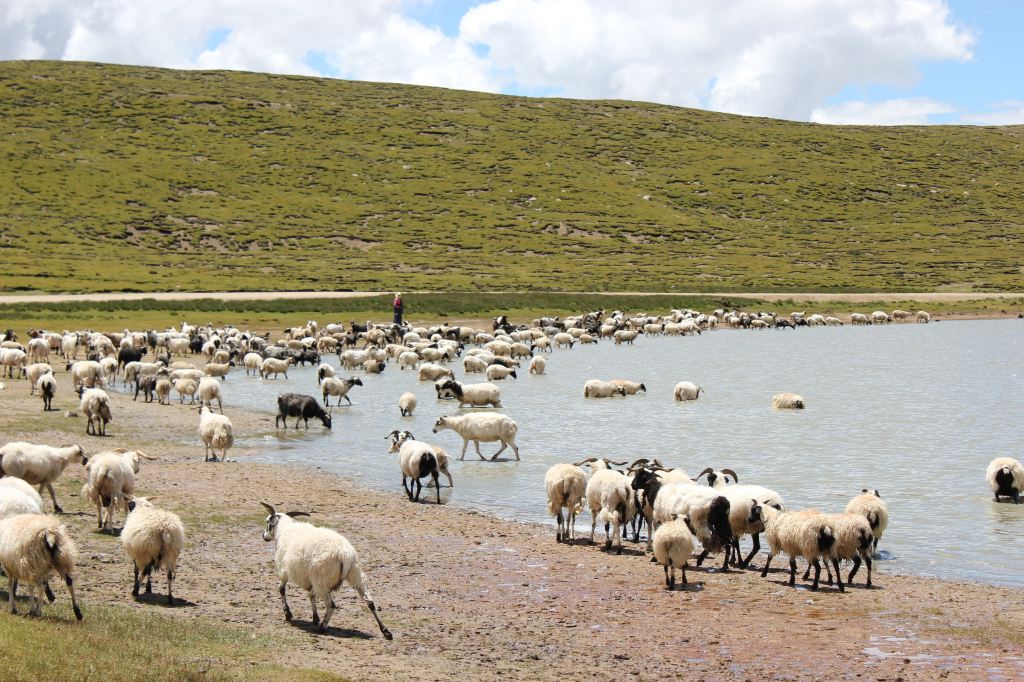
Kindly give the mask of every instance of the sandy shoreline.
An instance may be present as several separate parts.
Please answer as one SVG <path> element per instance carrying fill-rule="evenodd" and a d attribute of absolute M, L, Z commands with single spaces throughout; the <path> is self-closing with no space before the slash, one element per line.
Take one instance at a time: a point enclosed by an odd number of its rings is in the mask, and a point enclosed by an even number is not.
<path fill-rule="evenodd" d="M 179 569 L 176 594 L 188 603 L 173 609 L 133 602 L 129 596 L 131 569 L 114 539 L 95 531 L 95 513 L 78 494 L 84 470 L 76 464 L 66 472 L 58 493 L 83 557 L 78 580 L 87 617 L 89 604 L 114 603 L 182 618 L 219 621 L 267 635 L 300 635 L 296 642 L 267 653 L 277 664 L 321 669 L 355 679 L 724 679 L 904 679 L 1024 677 L 1024 612 L 1007 606 L 1021 603 L 1022 590 L 889 574 L 883 565 L 876 572 L 877 589 L 854 588 L 842 595 L 827 587 L 816 593 L 784 586 L 785 573 L 771 572 L 766 580 L 751 571 L 726 575 L 704 568 L 687 571 L 693 586 L 686 592 L 665 592 L 661 570 L 630 543 L 621 557 L 590 545 L 556 545 L 550 527 L 514 522 L 458 507 L 408 503 L 396 482 L 395 491 L 381 492 L 313 469 L 251 462 L 252 448 L 235 447 L 236 464 L 205 464 L 195 430 L 198 419 L 195 408 L 139 403 L 113 393 L 114 419 L 105 440 L 84 435 L 84 421 L 56 412 L 45 414 L 23 380 L 8 380 L 0 396 L 0 427 L 5 439 L 54 443 L 79 442 L 91 453 L 118 446 L 138 447 L 160 459 L 143 464 L 137 488 L 183 516 L 190 538 Z M 289 594 L 297 621 L 290 626 L 283 620 L 272 567 L 272 546 L 261 541 L 262 499 L 286 509 L 312 512 L 314 521 L 343 531 L 360 553 L 382 617 L 395 634 L 393 643 L 380 638 L 371 618 L 346 587 L 337 594 L 339 609 L 326 637 L 309 633 L 309 603 L 297 589 Z M 228 410 L 241 440 L 251 443 L 274 431 L 271 414 Z M 62 411 L 75 405 L 66 373 L 58 370 L 60 389 L 55 403 Z M 578 532 L 590 523 L 586 515 L 578 521 Z"/>

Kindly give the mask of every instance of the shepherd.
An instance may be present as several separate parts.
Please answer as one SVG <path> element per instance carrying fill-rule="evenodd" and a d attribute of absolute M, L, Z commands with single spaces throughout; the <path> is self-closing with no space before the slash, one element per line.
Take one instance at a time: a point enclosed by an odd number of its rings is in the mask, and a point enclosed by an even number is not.
<path fill-rule="evenodd" d="M 396 291 L 393 303 L 394 316 L 393 319 L 393 323 L 397 325 L 402 325 L 403 309 L 402 294 Z"/>

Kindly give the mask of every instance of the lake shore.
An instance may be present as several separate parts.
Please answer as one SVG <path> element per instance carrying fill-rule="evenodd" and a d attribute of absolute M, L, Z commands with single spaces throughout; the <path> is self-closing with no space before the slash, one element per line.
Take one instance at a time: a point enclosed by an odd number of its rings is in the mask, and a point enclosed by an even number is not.
<path fill-rule="evenodd" d="M 873 591 L 857 586 L 842 594 L 826 586 L 817 592 L 785 586 L 785 561 L 777 558 L 767 580 L 754 571 L 720 573 L 714 565 L 688 570 L 689 590 L 667 593 L 661 571 L 631 542 L 620 557 L 583 542 L 575 546 L 555 544 L 553 528 L 505 520 L 455 506 L 409 503 L 396 482 L 394 492 L 373 491 L 349 479 L 310 469 L 250 462 L 264 438 L 275 438 L 272 414 L 228 409 L 238 436 L 230 464 L 204 464 L 196 430 L 198 413 L 187 405 L 152 406 L 112 392 L 114 415 L 107 438 L 86 437 L 83 419 L 65 417 L 63 411 L 77 407 L 65 372 L 57 370 L 59 412 L 45 413 L 24 380 L 8 380 L 0 396 L 0 428 L 8 440 L 82 444 L 89 453 L 120 446 L 142 449 L 159 460 L 143 463 L 136 490 L 182 516 L 190 537 L 179 568 L 175 594 L 187 604 L 171 609 L 131 600 L 131 569 L 117 541 L 95 531 L 95 512 L 79 494 L 84 470 L 76 464 L 65 473 L 57 493 L 82 556 L 77 579 L 87 619 L 90 604 L 119 604 L 139 611 L 157 609 L 187 625 L 193 617 L 249 630 L 255 635 L 288 638 L 288 645 L 265 650 L 270 662 L 290 668 L 312 668 L 355 679 L 529 679 L 637 677 L 643 679 L 756 678 L 779 679 L 973 679 L 1000 674 L 1011 679 L 1024 676 L 1024 616 L 1019 589 L 890 574 L 877 564 Z M 312 512 L 314 522 L 342 531 L 358 550 L 383 619 L 396 638 L 386 643 L 351 590 L 343 587 L 336 596 L 339 606 L 326 636 L 311 633 L 308 600 L 296 589 L 289 594 L 296 621 L 284 622 L 274 574 L 272 544 L 262 542 L 263 499 L 282 509 Z M 210 661 L 211 670 L 234 675 L 238 661 Z M 576 525 L 580 538 L 590 519 L 584 515 Z M 165 583 L 157 579 L 154 590 L 162 595 Z M 389 457 L 383 449 L 367 457 Z"/>

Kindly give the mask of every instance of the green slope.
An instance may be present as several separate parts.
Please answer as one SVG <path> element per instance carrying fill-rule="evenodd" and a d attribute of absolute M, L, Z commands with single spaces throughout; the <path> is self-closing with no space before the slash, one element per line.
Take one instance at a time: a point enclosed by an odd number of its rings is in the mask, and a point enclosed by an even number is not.
<path fill-rule="evenodd" d="M 0 62 L 0 289 L 53 291 L 156 290 L 370 289 L 737 290 L 847 290 L 1020 289 L 1023 280 L 1024 127 L 830 127 L 727 115 L 651 104 L 519 98 L 419 87 L 229 72 L 192 72 L 78 63 Z"/>

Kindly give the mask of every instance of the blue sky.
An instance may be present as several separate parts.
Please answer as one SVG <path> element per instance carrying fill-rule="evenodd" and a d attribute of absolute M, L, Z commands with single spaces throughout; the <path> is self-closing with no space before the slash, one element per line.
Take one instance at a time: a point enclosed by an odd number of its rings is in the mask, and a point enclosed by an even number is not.
<path fill-rule="evenodd" d="M 69 59 L 190 69 L 229 69 L 418 84 L 521 95 L 636 100 L 822 123 L 897 124 L 971 123 L 982 124 L 1024 123 L 1024 95 L 1018 70 L 1024 62 L 1024 42 L 1017 35 L 1024 24 L 1024 0 L 462 0 L 225 0 L 130 0 L 2 0 L 7 12 L 0 12 L 0 59 Z"/>

